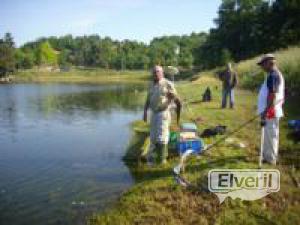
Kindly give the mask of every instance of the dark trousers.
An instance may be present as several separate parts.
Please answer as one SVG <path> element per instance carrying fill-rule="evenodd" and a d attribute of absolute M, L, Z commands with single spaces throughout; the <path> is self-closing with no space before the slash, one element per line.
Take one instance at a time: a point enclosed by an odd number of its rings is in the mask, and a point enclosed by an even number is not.
<path fill-rule="evenodd" d="M 222 108 L 226 108 L 227 106 L 227 100 L 229 96 L 230 106 L 232 109 L 234 106 L 234 90 L 231 88 L 223 88 L 222 95 Z"/>

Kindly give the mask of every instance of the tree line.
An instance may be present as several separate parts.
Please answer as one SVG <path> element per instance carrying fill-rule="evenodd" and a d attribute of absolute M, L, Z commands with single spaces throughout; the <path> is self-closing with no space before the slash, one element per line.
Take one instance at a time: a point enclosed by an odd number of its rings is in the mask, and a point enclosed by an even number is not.
<path fill-rule="evenodd" d="M 73 66 L 96 67 L 111 69 L 147 69 L 155 64 L 177 66 L 181 68 L 198 69 L 207 69 L 223 65 L 229 61 L 239 61 L 263 53 L 298 44 L 300 39 L 300 0 L 223 0 L 219 8 L 217 17 L 214 21 L 216 26 L 207 33 L 194 33 L 190 35 L 176 36 L 166 36 L 155 38 L 148 44 L 141 42 L 129 40 L 119 41 L 107 37 L 103 38 L 98 35 L 94 35 L 75 37 L 68 35 L 60 37 L 53 37 L 41 38 L 35 41 L 26 43 L 22 47 L 16 48 L 11 34 L 7 33 L 0 41 L 0 74 L 20 69 L 26 69 L 43 65 L 66 67 Z"/>
<path fill-rule="evenodd" d="M 285 48 L 291 45 L 295 45 L 299 44 L 300 38 L 300 0 L 223 0 L 218 12 L 218 16 L 215 20 L 216 27 L 211 29 L 206 42 L 198 49 L 196 49 L 196 53 L 199 54 L 197 63 L 202 65 L 207 68 L 223 65 L 227 60 L 238 61 L 264 53 L 271 52 L 281 48 Z"/>

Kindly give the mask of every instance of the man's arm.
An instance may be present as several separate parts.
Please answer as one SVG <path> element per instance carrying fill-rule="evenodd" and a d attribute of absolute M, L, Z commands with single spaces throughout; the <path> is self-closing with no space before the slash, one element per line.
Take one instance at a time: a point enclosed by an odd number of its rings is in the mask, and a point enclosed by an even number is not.
<path fill-rule="evenodd" d="M 238 83 L 237 74 L 236 72 L 233 72 L 233 81 L 232 88 L 235 88 L 236 87 Z"/>
<path fill-rule="evenodd" d="M 224 82 L 224 72 L 223 71 L 218 73 L 218 78 L 219 76 L 220 81 Z"/>
<path fill-rule="evenodd" d="M 168 97 L 169 105 L 173 100 L 176 105 L 177 122 L 178 125 L 180 121 L 180 120 L 182 105 L 182 103 L 177 94 L 177 92 L 174 87 L 175 86 L 171 85 L 170 88 L 167 98 Z"/>
<path fill-rule="evenodd" d="M 265 110 L 262 114 L 261 118 L 263 119 L 261 120 L 265 120 L 267 116 L 268 112 L 270 112 L 274 106 L 275 104 L 275 93 L 271 92 L 269 92 L 267 98 L 267 105 Z"/>
<path fill-rule="evenodd" d="M 267 105 L 266 109 L 263 114 L 263 118 L 265 119 L 268 111 L 275 106 L 275 95 L 278 91 L 279 83 L 279 78 L 277 74 L 273 74 L 269 76 L 267 82 L 268 92 L 267 101 Z"/>

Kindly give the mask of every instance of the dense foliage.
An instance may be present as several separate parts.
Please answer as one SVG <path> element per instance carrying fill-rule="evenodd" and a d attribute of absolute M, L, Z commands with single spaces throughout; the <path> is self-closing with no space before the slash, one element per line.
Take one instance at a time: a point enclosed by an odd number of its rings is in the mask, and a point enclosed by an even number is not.
<path fill-rule="evenodd" d="M 263 53 L 298 44 L 300 39 L 300 0 L 223 0 L 218 12 L 218 17 L 215 21 L 216 26 L 207 33 L 194 33 L 182 36 L 166 36 L 154 39 L 148 44 L 140 42 L 127 40 L 121 41 L 113 40 L 108 37 L 102 38 L 98 35 L 75 37 L 69 35 L 58 37 L 41 38 L 33 42 L 27 43 L 16 50 L 11 35 L 7 34 L 0 41 L 0 69 L 3 73 L 11 71 L 15 68 L 30 68 L 36 65 L 41 66 L 54 66 L 67 67 L 71 65 L 77 66 L 94 67 L 109 69 L 147 69 L 155 64 L 178 66 L 182 68 L 206 69 L 223 65 L 229 61 L 239 61 Z"/>
<path fill-rule="evenodd" d="M 217 27 L 211 30 L 209 36 L 205 44 L 196 50 L 201 60 L 200 64 L 204 65 L 205 68 L 210 68 L 224 64 L 224 62 L 231 59 L 235 61 L 239 61 L 263 53 L 269 52 L 292 45 L 298 44 L 300 40 L 300 0 L 223 0 L 218 13 L 218 17 L 215 21 Z"/>
<path fill-rule="evenodd" d="M 93 67 L 99 67 L 109 69 L 148 69 L 152 64 L 173 65 L 178 65 L 184 67 L 192 67 L 194 59 L 193 58 L 192 49 L 200 46 L 206 39 L 206 34 L 201 33 L 199 34 L 193 34 L 189 36 L 175 36 L 156 38 L 148 45 L 140 42 L 127 40 L 123 41 L 116 41 L 108 37 L 102 38 L 98 35 L 94 35 L 78 37 L 73 37 L 72 35 L 68 35 L 61 37 L 42 38 L 34 42 L 28 43 L 20 48 L 22 52 L 30 52 L 38 50 L 40 45 L 45 42 L 48 42 L 55 50 L 59 52 L 58 63 L 60 65 L 71 65 Z"/>
<path fill-rule="evenodd" d="M 15 49 L 13 39 L 11 35 L 12 34 L 6 33 L 3 39 L 0 39 L 0 77 L 5 76 L 7 73 L 12 72 L 14 71 L 15 65 L 15 60 L 14 53 Z"/>

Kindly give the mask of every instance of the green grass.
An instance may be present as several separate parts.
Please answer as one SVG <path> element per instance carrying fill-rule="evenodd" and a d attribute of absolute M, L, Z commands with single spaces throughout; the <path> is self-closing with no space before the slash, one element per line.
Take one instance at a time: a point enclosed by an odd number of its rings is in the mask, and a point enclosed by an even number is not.
<path fill-rule="evenodd" d="M 300 83 L 300 47 L 290 47 L 290 48 L 278 51 L 274 53 L 276 57 L 279 68 L 282 72 L 285 78 L 286 84 L 290 92 L 295 92 L 299 93 Z M 264 78 L 264 73 L 260 70 L 256 64 L 259 58 L 260 57 L 255 57 L 257 58 L 250 59 L 242 62 L 238 64 L 236 68 L 238 73 L 240 76 L 240 81 L 242 86 L 250 89 L 257 88 L 261 82 Z"/>
<path fill-rule="evenodd" d="M 18 71 L 14 76 L 14 82 L 49 82 L 72 83 L 141 83 L 147 81 L 149 78 L 149 71 L 122 71 L 99 69 L 95 69 L 91 68 L 87 69 L 72 68 L 69 72 L 54 72 L 40 71 L 37 69 Z"/>
<path fill-rule="evenodd" d="M 147 125 L 140 121 L 133 124 L 135 130 L 126 156 L 132 156 L 127 158 L 130 171 L 136 183 L 133 187 L 122 195 L 117 203 L 103 213 L 93 215 L 87 224 L 111 224 L 115 225 L 138 224 L 221 224 L 240 224 L 244 225 L 273 224 L 300 224 L 300 190 L 296 183 L 300 183 L 299 160 L 300 146 L 287 137 L 288 131 L 286 124 L 287 119 L 300 114 L 299 109 L 288 102 L 287 107 L 289 111 L 286 118 L 281 122 L 280 149 L 280 158 L 278 168 L 281 173 L 281 190 L 277 193 L 273 193 L 262 199 L 251 202 L 228 198 L 220 206 L 216 196 L 207 191 L 207 174 L 210 169 L 217 168 L 257 168 L 260 137 L 260 131 L 259 122 L 253 123 L 234 135 L 235 140 L 245 143 L 247 148 L 238 148 L 234 145 L 224 143 L 206 152 L 198 158 L 194 158 L 190 160 L 186 169 L 185 176 L 198 187 L 188 189 L 178 186 L 173 179 L 172 169 L 178 162 L 178 156 L 170 159 L 168 165 L 149 168 L 143 163 L 138 163 L 134 160 L 143 143 L 148 131 Z M 230 132 L 255 114 L 256 95 L 252 92 L 243 90 L 236 90 L 236 110 L 220 110 L 220 82 L 211 76 L 202 75 L 200 79 L 193 82 L 183 82 L 177 85 L 178 92 L 185 103 L 182 121 L 190 121 L 200 117 L 204 121 L 197 124 L 200 130 L 220 124 L 227 125 Z M 213 103 L 199 103 L 200 97 L 206 86 L 211 86 L 213 91 Z M 206 144 L 215 142 L 217 138 L 204 139 Z M 263 168 L 273 168 L 266 164 Z M 175 123 L 171 127 L 176 128 Z"/>
<path fill-rule="evenodd" d="M 276 56 L 277 64 L 284 76 L 287 90 L 289 94 L 299 96 L 300 94 L 300 48 L 299 46 L 296 46 L 277 51 L 273 53 Z M 242 88 L 250 90 L 257 90 L 263 82 L 265 76 L 265 72 L 256 64 L 261 56 L 257 56 L 257 57 L 242 61 L 234 65 L 234 70 L 237 72 L 239 80 L 238 84 Z M 217 73 L 225 69 L 223 68 L 219 67 L 212 70 L 208 71 L 201 72 L 200 74 L 194 76 L 193 80 L 194 80 L 202 76 L 217 76 Z"/>

